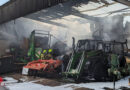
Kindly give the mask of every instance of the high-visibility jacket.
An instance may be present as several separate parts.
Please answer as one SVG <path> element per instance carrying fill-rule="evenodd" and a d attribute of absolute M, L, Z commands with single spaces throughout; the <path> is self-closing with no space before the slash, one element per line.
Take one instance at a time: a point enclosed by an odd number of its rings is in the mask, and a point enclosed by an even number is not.
<path fill-rule="evenodd" d="M 41 59 L 46 59 L 46 57 L 50 57 L 51 58 L 52 57 L 51 52 L 52 54 L 52 49 L 47 49 L 49 50 L 43 50 L 43 53 L 41 53 Z"/>

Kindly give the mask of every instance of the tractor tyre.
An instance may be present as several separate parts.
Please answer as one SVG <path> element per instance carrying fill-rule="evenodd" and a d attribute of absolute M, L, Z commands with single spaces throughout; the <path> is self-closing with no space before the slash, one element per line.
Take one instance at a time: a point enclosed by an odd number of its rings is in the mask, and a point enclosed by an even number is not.
<path fill-rule="evenodd" d="M 100 63 L 97 63 L 94 68 L 93 75 L 96 81 L 106 81 L 107 77 L 108 77 L 107 68 L 105 68 L 105 66 Z"/>

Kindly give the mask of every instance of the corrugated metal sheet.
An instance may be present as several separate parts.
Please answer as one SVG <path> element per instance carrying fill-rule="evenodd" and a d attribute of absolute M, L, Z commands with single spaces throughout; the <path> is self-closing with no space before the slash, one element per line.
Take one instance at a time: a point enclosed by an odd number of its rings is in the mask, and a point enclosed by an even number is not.
<path fill-rule="evenodd" d="M 0 24 L 14 19 L 21 17 L 26 15 L 40 10 L 46 8 L 57 4 L 60 3 L 67 1 L 70 1 L 68 0 L 10 0 L 10 1 L 2 6 L 0 6 Z M 130 4 L 130 2 L 127 0 L 115 0 L 113 1 L 117 1 L 121 3 L 125 4 L 129 6 Z M 85 0 L 88 1 L 90 0 Z M 98 0 L 94 0 L 96 1 Z"/>
<path fill-rule="evenodd" d="M 68 0 L 12 0 L 10 1 L 4 5 L 2 6 L 0 6 L 0 24 L 6 22 L 10 20 L 15 19 L 19 17 L 24 16 L 26 15 L 40 10 L 46 8 L 57 4 L 60 3 L 67 1 Z"/>

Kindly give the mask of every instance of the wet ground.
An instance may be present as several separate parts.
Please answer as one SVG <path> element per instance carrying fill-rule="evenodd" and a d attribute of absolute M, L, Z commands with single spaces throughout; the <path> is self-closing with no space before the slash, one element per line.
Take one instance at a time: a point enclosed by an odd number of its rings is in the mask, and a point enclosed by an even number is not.
<path fill-rule="evenodd" d="M 130 88 L 127 87 L 122 87 L 118 89 L 118 90 L 130 90 Z M 111 88 L 104 87 L 104 90 L 115 90 Z M 116 90 L 117 90 L 117 89 Z"/>
<path fill-rule="evenodd" d="M 25 76 L 19 73 L 12 73 L 8 74 L 5 74 L 1 76 L 4 77 L 9 77 L 14 79 L 18 81 L 13 83 L 31 82 L 42 85 L 47 86 L 54 87 L 59 86 L 66 85 L 68 86 L 63 87 L 66 88 L 72 88 L 74 90 L 93 90 L 95 89 L 91 89 L 89 86 L 89 88 L 81 86 L 69 85 L 66 84 L 70 84 L 67 82 L 63 82 L 63 81 L 59 79 L 49 78 L 39 77 L 29 76 Z M 129 88 L 127 87 L 121 87 L 117 90 L 130 90 L 130 86 Z M 114 90 L 112 88 L 104 87 L 104 88 L 101 89 L 105 90 Z M 87 86 L 87 83 L 86 84 Z"/>
<path fill-rule="evenodd" d="M 25 81 L 30 82 L 31 82 L 31 81 L 35 83 L 40 84 L 47 86 L 58 86 L 66 84 L 64 83 L 59 81 L 59 80 L 46 78 L 41 77 L 43 78 L 39 77 L 29 76 L 25 76 L 21 74 L 17 73 L 12 73 L 10 74 L 6 74 L 2 76 L 5 77 L 10 77 L 15 79 L 18 80 L 18 84 L 20 82 L 27 82 Z"/>

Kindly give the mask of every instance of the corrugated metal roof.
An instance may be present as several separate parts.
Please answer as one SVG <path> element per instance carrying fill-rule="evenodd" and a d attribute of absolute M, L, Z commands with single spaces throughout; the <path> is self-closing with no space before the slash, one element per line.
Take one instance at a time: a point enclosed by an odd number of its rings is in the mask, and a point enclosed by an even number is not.
<path fill-rule="evenodd" d="M 59 3 L 61 3 L 67 0 L 11 0 L 5 4 L 1 6 L 0 7 L 0 23 L 3 23 L 9 21 L 13 19 L 15 19 L 19 17 L 25 16 L 26 15 L 40 10 L 51 6 L 55 5 Z"/>
<path fill-rule="evenodd" d="M 1 6 L 0 7 L 0 24 L 14 19 L 24 16 L 29 14 L 40 10 L 46 8 L 57 4 L 60 3 L 67 1 L 70 1 L 68 0 L 11 0 L 5 4 Z M 129 1 L 127 0 L 114 0 L 115 1 L 121 2 L 121 3 L 125 4 L 130 5 Z M 89 0 L 75 0 L 74 3 L 76 2 L 77 3 L 81 2 L 84 3 L 88 3 Z M 114 1 L 112 0 L 99 0 L 102 1 L 107 1 L 109 3 L 112 1 Z M 104 14 L 101 12 L 104 11 L 105 10 L 101 9 L 103 10 L 99 9 L 102 11 L 100 12 L 97 14 Z M 110 8 L 104 8 L 106 9 L 105 11 L 111 11 L 108 9 Z M 95 13 L 90 11 L 89 12 L 88 16 L 90 14 L 91 16 L 91 13 Z M 97 2 L 99 1 L 97 0 L 91 0 Z M 103 4 L 96 3 L 100 6 L 101 5 Z M 93 6 L 93 5 L 90 7 L 98 7 L 98 6 Z M 112 6 L 111 4 L 110 7 Z M 85 13 L 87 13 L 86 11 Z M 101 8 L 102 6 L 100 7 Z"/>

